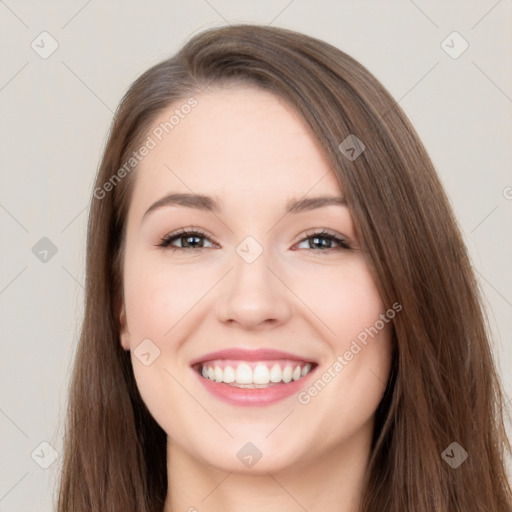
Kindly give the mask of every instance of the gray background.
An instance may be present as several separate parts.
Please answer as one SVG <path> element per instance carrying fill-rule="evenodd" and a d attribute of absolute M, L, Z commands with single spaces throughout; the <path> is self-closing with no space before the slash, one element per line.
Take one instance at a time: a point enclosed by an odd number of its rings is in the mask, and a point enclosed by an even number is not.
<path fill-rule="evenodd" d="M 512 122 L 512 89 L 511 0 L 433 1 L 420 0 L 372 1 L 285 0 L 273 1 L 196 0 L 186 1 L 45 1 L 0 0 L 0 30 L 4 52 L 0 74 L 1 133 L 3 142 L 0 193 L 1 254 L 0 279 L 1 334 L 0 371 L 0 512 L 50 511 L 61 460 L 62 430 L 70 371 L 83 309 L 85 234 L 87 208 L 94 176 L 114 109 L 130 83 L 144 70 L 175 52 L 190 36 L 205 28 L 239 22 L 256 22 L 295 29 L 328 41 L 362 62 L 389 90 L 407 113 L 425 144 L 447 190 L 462 229 L 486 299 L 495 337 L 496 358 L 503 376 L 508 400 L 512 395 L 512 265 L 512 240 L 510 233 L 512 210 L 511 142 Z M 466 51 L 455 59 L 444 50 L 459 54 L 462 41 L 448 37 L 455 30 L 470 44 Z M 46 30 L 58 44 L 57 50 L 45 59 L 40 54 L 51 50 L 51 38 L 39 35 Z M 47 241 L 38 242 L 46 236 L 58 250 L 53 256 Z"/>

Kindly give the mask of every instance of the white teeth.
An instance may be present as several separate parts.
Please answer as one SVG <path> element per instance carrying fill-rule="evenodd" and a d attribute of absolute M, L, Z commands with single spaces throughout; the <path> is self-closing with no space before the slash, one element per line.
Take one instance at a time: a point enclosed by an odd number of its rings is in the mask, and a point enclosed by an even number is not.
<path fill-rule="evenodd" d="M 236 372 L 236 382 L 239 384 L 249 384 L 253 383 L 253 374 L 251 367 L 244 363 L 238 365 Z"/>
<path fill-rule="evenodd" d="M 274 364 L 271 369 L 270 372 L 270 381 L 274 383 L 276 383 L 281 382 L 282 378 L 282 372 L 281 368 L 279 364 Z"/>
<path fill-rule="evenodd" d="M 224 369 L 223 376 L 223 382 L 226 383 L 231 383 L 235 382 L 236 378 L 235 370 L 230 366 L 226 366 Z"/>
<path fill-rule="evenodd" d="M 267 362 L 257 362 L 253 370 L 250 365 L 242 361 L 238 365 L 226 366 L 222 369 L 222 364 L 216 364 L 212 361 L 203 365 L 201 369 L 201 374 L 204 378 L 221 383 L 230 384 L 237 387 L 245 387 L 249 388 L 260 387 L 267 387 L 278 383 L 296 381 L 304 377 L 311 371 L 312 367 L 310 363 L 293 365 L 287 363 L 283 368 L 279 363 L 274 363 L 270 368 Z"/>
<path fill-rule="evenodd" d="M 253 382 L 256 384 L 268 384 L 270 379 L 270 371 L 266 365 L 262 364 L 258 364 L 255 368 L 253 372 Z"/>
<path fill-rule="evenodd" d="M 214 369 L 215 380 L 218 382 L 222 382 L 223 378 L 223 372 L 221 368 L 217 366 L 215 366 Z"/>
<path fill-rule="evenodd" d="M 302 368 L 301 372 L 301 376 L 303 377 L 308 374 L 311 370 L 311 365 L 312 364 L 308 363 Z"/>

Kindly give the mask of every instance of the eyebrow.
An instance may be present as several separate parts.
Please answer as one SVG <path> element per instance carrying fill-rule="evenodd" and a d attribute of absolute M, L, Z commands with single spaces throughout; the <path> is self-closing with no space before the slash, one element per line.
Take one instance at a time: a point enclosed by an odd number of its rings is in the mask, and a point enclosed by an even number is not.
<path fill-rule="evenodd" d="M 166 206 L 180 206 L 197 209 L 209 212 L 217 213 L 221 212 L 220 202 L 214 198 L 210 196 L 200 194 L 180 193 L 171 193 L 161 198 L 151 205 L 143 215 L 143 219 L 147 217 L 149 213 Z M 346 199 L 342 196 L 319 196 L 319 197 L 295 199 L 288 201 L 285 207 L 285 214 L 294 214 L 333 205 L 346 206 Z"/>

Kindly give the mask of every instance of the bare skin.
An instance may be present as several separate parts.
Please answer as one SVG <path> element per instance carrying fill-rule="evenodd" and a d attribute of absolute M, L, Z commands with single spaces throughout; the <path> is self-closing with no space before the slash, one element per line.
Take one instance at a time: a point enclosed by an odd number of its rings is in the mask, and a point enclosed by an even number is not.
<path fill-rule="evenodd" d="M 339 183 L 308 130 L 292 109 L 270 93 L 253 88 L 237 86 L 197 95 L 198 105 L 140 162 L 128 216 L 126 255 L 124 267 L 124 303 L 119 316 L 124 327 L 120 342 L 125 350 L 131 350 L 137 385 L 150 412 L 168 435 L 167 451 L 169 483 L 165 512 L 327 511 L 355 512 L 360 502 L 362 481 L 369 454 L 375 411 L 381 399 L 390 368 L 391 338 L 388 323 L 356 353 L 353 342 L 364 329 L 373 326 L 385 311 L 369 265 L 359 245 L 347 206 L 333 204 L 298 213 L 283 213 L 287 202 L 294 199 L 343 195 Z M 304 382 L 301 402 L 297 393 L 271 404 L 254 406 L 229 403 L 207 391 L 190 362 L 207 353 L 235 347 L 249 349 L 271 348 L 295 354 L 317 365 Z M 216 213 L 180 205 L 162 206 L 143 216 L 150 206 L 171 192 L 204 194 L 219 200 L 221 209 Z M 160 350 L 159 356 L 147 367 L 135 356 L 135 349 L 147 338 Z M 235 249 L 250 235 L 263 250 L 256 260 L 248 264 Z M 251 468 L 237 454 L 250 441 L 262 456 Z M 167 248 L 158 246 L 165 236 L 190 227 L 205 233 L 203 237 L 178 235 Z M 332 365 L 351 349 L 353 354 L 337 372 Z M 324 229 L 345 241 L 341 244 L 316 233 Z M 155 126 L 170 117 L 174 104 L 156 120 Z M 307 391 L 323 377 L 324 386 L 316 393 Z"/>

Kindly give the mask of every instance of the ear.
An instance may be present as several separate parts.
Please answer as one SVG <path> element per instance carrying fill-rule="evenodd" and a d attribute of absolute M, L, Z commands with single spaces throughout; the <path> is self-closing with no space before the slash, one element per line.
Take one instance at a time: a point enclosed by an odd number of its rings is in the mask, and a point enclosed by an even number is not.
<path fill-rule="evenodd" d="M 124 350 L 129 351 L 130 349 L 130 338 L 127 326 L 126 313 L 124 303 L 121 306 L 121 310 L 119 315 L 120 333 L 120 342 Z"/>

